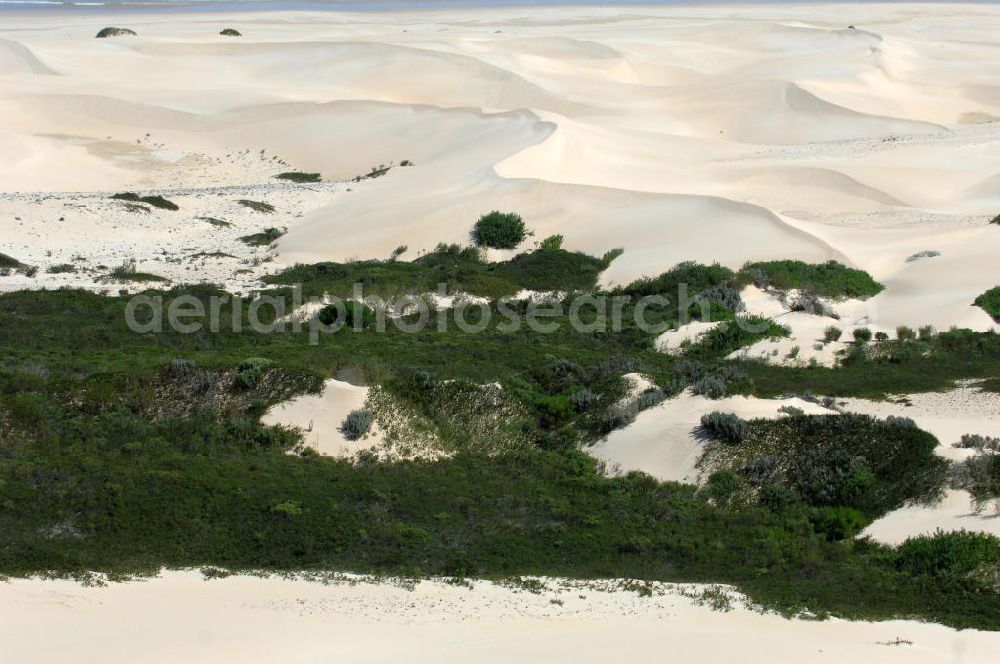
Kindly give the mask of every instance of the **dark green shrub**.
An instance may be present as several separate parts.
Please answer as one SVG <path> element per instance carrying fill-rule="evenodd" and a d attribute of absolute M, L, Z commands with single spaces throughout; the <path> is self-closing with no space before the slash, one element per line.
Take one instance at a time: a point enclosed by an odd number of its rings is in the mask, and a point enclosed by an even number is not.
<path fill-rule="evenodd" d="M 598 401 L 599 397 L 593 392 L 585 388 L 582 388 L 570 396 L 570 402 L 576 412 L 584 412 L 588 410 Z"/>
<path fill-rule="evenodd" d="M 11 257 L 5 254 L 0 253 L 0 268 L 7 268 L 14 269 L 22 267 L 22 263 Z"/>
<path fill-rule="evenodd" d="M 825 535 L 827 539 L 832 541 L 848 539 L 861 532 L 871 521 L 860 511 L 850 507 L 837 506 L 814 509 L 810 514 L 810 519 L 816 532 Z"/>
<path fill-rule="evenodd" d="M 936 576 L 964 577 L 987 568 L 995 568 L 1000 562 L 1000 539 L 992 535 L 981 533 L 963 531 L 947 532 L 938 531 L 932 536 L 922 536 L 908 539 L 896 549 L 895 564 L 899 569 L 915 576 L 923 575 Z"/>
<path fill-rule="evenodd" d="M 275 176 L 274 178 L 297 183 L 315 183 L 321 181 L 321 174 L 319 173 L 291 172 L 285 172 Z"/>
<path fill-rule="evenodd" d="M 870 341 L 872 337 L 872 332 L 869 328 L 861 328 L 857 328 L 852 332 L 855 342 L 859 344 L 864 344 Z"/>
<path fill-rule="evenodd" d="M 222 36 L 233 37 L 242 37 L 242 35 L 237 29 L 227 28 L 222 30 L 219 34 Z"/>
<path fill-rule="evenodd" d="M 1000 322 L 1000 286 L 989 290 L 977 297 L 974 303 L 985 311 L 995 320 Z"/>
<path fill-rule="evenodd" d="M 500 249 L 514 249 L 526 238 L 526 230 L 524 222 L 521 216 L 511 212 L 505 213 L 497 211 L 492 211 L 479 218 L 475 225 L 471 234 L 472 240 L 476 246 Z"/>
<path fill-rule="evenodd" d="M 839 340 L 842 334 L 842 330 L 835 326 L 830 326 L 825 329 L 823 341 L 827 343 L 835 342 Z"/>
<path fill-rule="evenodd" d="M 112 194 L 111 199 L 124 201 L 134 203 L 143 203 L 157 208 L 172 211 L 180 210 L 178 205 L 159 195 L 155 195 L 141 196 L 133 192 Z"/>
<path fill-rule="evenodd" d="M 701 425 L 709 435 L 723 442 L 734 444 L 742 443 L 747 434 L 747 422 L 732 413 L 726 413 L 715 411 L 701 416 Z"/>
<path fill-rule="evenodd" d="M 276 209 L 274 206 L 268 203 L 260 201 L 256 201 L 245 199 L 241 199 L 237 201 L 238 204 L 260 213 L 269 214 L 274 213 Z"/>
<path fill-rule="evenodd" d="M 285 234 L 285 230 L 272 227 L 270 227 L 258 233 L 240 237 L 240 241 L 252 246 L 266 246 L 271 244 Z"/>
<path fill-rule="evenodd" d="M 77 268 L 72 264 L 66 263 L 49 266 L 46 271 L 46 272 L 50 274 L 54 274 L 75 273 Z"/>
<path fill-rule="evenodd" d="M 900 326 L 895 329 L 898 341 L 912 341 L 916 339 L 916 334 L 914 330 L 906 326 Z"/>
<path fill-rule="evenodd" d="M 728 469 L 724 469 L 712 473 L 702 489 L 703 495 L 720 506 L 727 506 L 733 498 L 736 493 L 744 487 L 744 483 L 738 474 Z"/>
<path fill-rule="evenodd" d="M 785 290 L 795 289 L 808 291 L 818 296 L 827 297 L 867 298 L 876 295 L 885 288 L 877 282 L 866 272 L 845 266 L 833 260 L 822 264 L 810 264 L 794 260 L 748 263 L 741 271 L 739 277 L 740 283 L 755 283 L 758 287 Z"/>
<path fill-rule="evenodd" d="M 350 412 L 346 417 L 339 429 L 345 439 L 352 441 L 356 441 L 367 435 L 371 428 L 373 421 L 372 413 L 366 409 L 358 409 Z"/>
<path fill-rule="evenodd" d="M 889 340 L 889 335 L 883 331 L 879 331 L 875 333 L 874 337 L 877 342 L 884 342 Z"/>
<path fill-rule="evenodd" d="M 105 27 L 96 34 L 96 38 L 106 38 L 122 36 L 137 36 L 136 32 L 130 29 L 111 27 Z"/>
<path fill-rule="evenodd" d="M 234 388 L 238 390 L 248 390 L 257 386 L 260 380 L 269 367 L 274 363 L 270 359 L 257 357 L 259 358 L 249 358 L 241 363 L 234 378 Z"/>
<path fill-rule="evenodd" d="M 376 313 L 364 303 L 352 300 L 347 300 L 336 304 L 331 304 L 326 306 L 317 313 L 318 320 L 325 325 L 329 326 L 341 324 L 343 328 L 362 329 L 370 329 L 374 327 L 376 322 Z"/>

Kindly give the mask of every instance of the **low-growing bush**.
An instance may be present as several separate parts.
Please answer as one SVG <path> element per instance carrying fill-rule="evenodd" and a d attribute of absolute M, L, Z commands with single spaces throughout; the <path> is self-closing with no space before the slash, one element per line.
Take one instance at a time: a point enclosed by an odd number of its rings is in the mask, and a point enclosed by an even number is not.
<path fill-rule="evenodd" d="M 157 208 L 172 211 L 176 211 L 180 209 L 176 204 L 160 195 L 153 195 L 141 196 L 133 192 L 125 192 L 112 195 L 110 199 L 136 203 L 142 203 Z"/>
<path fill-rule="evenodd" d="M 825 330 L 823 340 L 827 343 L 835 342 L 839 340 L 842 334 L 842 330 L 835 326 L 828 326 Z"/>
<path fill-rule="evenodd" d="M 242 242 L 252 246 L 268 246 L 274 242 L 285 234 L 285 230 L 272 227 L 269 227 L 262 231 L 254 234 L 243 236 L 239 238 Z"/>
<path fill-rule="evenodd" d="M 916 339 L 916 333 L 913 329 L 906 326 L 900 326 L 896 328 L 896 332 L 897 340 L 902 341 L 912 341 Z"/>
<path fill-rule="evenodd" d="M 222 36 L 233 37 L 242 37 L 242 34 L 238 30 L 231 28 L 227 28 L 222 30 L 219 34 Z"/>
<path fill-rule="evenodd" d="M 500 249 L 515 249 L 525 238 L 527 233 L 524 222 L 521 216 L 515 213 L 509 212 L 492 211 L 480 217 L 476 223 L 471 233 L 471 238 L 476 246 Z"/>
<path fill-rule="evenodd" d="M 1000 322 L 1000 286 L 989 290 L 977 297 L 974 303 L 985 311 L 995 320 Z"/>
<path fill-rule="evenodd" d="M 875 333 L 874 338 L 877 342 L 885 342 L 889 340 L 889 335 L 885 332 L 879 331 Z"/>
<path fill-rule="evenodd" d="M 366 409 L 357 409 L 350 412 L 343 421 L 339 429 L 346 440 L 351 441 L 356 441 L 362 438 L 368 434 L 371 428 L 373 421 L 372 413 Z"/>
<path fill-rule="evenodd" d="M 979 572 L 986 572 L 991 576 L 995 575 L 996 566 L 1000 564 L 1000 539 L 992 535 L 961 530 L 954 532 L 937 531 L 934 535 L 910 538 L 898 547 L 895 553 L 895 564 L 899 569 L 915 576 L 926 575 L 937 577 L 966 578 Z"/>
<path fill-rule="evenodd" d="M 56 264 L 48 267 L 46 272 L 50 274 L 76 273 L 76 267 L 69 263 L 63 263 L 61 264 Z"/>
<path fill-rule="evenodd" d="M 851 538 L 862 531 L 871 521 L 860 511 L 850 507 L 837 506 L 831 507 L 816 508 L 810 514 L 810 520 L 815 531 L 824 535 L 831 541 L 843 540 Z"/>
<path fill-rule="evenodd" d="M 124 36 L 137 36 L 136 32 L 130 29 L 113 27 L 105 27 L 96 34 L 96 38 L 106 38 Z"/>
<path fill-rule="evenodd" d="M 243 391 L 256 387 L 266 371 L 274 363 L 269 359 L 256 357 L 245 359 L 239 366 L 233 384 L 235 389 Z"/>
<path fill-rule="evenodd" d="M 865 298 L 873 296 L 884 290 L 884 286 L 878 283 L 866 272 L 845 266 L 833 260 L 822 264 L 808 264 L 794 259 L 746 264 L 739 274 L 739 283 L 752 283 L 762 288 L 772 288 L 785 291 L 794 289 L 805 290 L 822 297 L 845 298 Z"/>
<path fill-rule="evenodd" d="M 274 206 L 266 202 L 243 199 L 239 199 L 237 203 L 252 210 L 260 213 L 269 214 L 274 213 L 276 209 Z"/>
<path fill-rule="evenodd" d="M 852 334 L 856 343 L 861 344 L 865 344 L 872 339 L 872 332 L 869 328 L 861 327 L 853 330 Z"/>
<path fill-rule="evenodd" d="M 697 395 L 701 395 L 711 399 L 719 399 L 725 397 L 727 392 L 727 384 L 724 378 L 714 375 L 705 375 L 696 379 L 691 385 L 692 392 Z"/>
<path fill-rule="evenodd" d="M 291 172 L 285 172 L 274 176 L 277 179 L 298 183 L 315 183 L 321 181 L 321 173 Z"/>
<path fill-rule="evenodd" d="M 974 449 L 980 451 L 988 450 L 996 452 L 1000 450 L 1000 438 L 975 434 L 963 434 L 959 442 L 953 444 L 953 448 L 966 449 Z"/>
<path fill-rule="evenodd" d="M 715 411 L 701 416 L 701 426 L 709 435 L 723 442 L 737 445 L 743 441 L 747 433 L 747 422 L 733 413 L 726 413 Z"/>
<path fill-rule="evenodd" d="M 0 253 L 0 268 L 9 268 L 14 269 L 22 267 L 22 263 L 8 255 Z"/>
<path fill-rule="evenodd" d="M 371 329 L 376 324 L 376 315 L 373 309 L 361 302 L 350 300 L 335 304 L 331 304 L 324 307 L 317 313 L 317 319 L 326 326 L 340 325 L 342 329 Z"/>

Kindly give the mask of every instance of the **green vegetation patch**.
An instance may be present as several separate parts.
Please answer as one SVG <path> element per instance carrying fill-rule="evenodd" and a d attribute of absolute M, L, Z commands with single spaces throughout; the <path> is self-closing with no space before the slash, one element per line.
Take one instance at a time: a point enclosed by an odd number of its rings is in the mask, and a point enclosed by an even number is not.
<path fill-rule="evenodd" d="M 813 517 L 839 523 L 856 522 L 861 525 L 909 502 L 931 503 L 940 498 L 947 478 L 948 462 L 934 453 L 938 441 L 908 419 L 891 417 L 883 421 L 864 415 L 848 414 L 811 416 L 796 414 L 776 420 L 750 420 L 743 431 L 738 425 L 717 414 L 702 422 L 707 431 L 722 442 L 710 447 L 702 461 L 704 468 L 719 476 L 708 482 L 715 490 L 713 497 L 724 502 L 735 500 L 763 503 L 775 509 L 786 509 L 795 504 L 815 509 L 839 508 L 839 512 L 812 512 Z M 837 525 L 840 538 L 855 534 Z M 860 513 L 865 519 L 855 519 L 847 509 Z"/>
<path fill-rule="evenodd" d="M 268 203 L 260 201 L 256 201 L 245 199 L 241 199 L 236 202 L 243 206 L 260 213 L 269 214 L 274 213 L 276 209 L 274 206 Z"/>
<path fill-rule="evenodd" d="M 976 298 L 975 305 L 979 306 L 991 316 L 995 320 L 1000 322 L 1000 285 L 987 291 Z"/>
<path fill-rule="evenodd" d="M 74 273 L 77 271 L 75 265 L 68 263 L 50 265 L 46 270 L 47 273 L 52 274 L 59 274 Z"/>
<path fill-rule="evenodd" d="M 238 30 L 231 28 L 227 28 L 222 30 L 219 34 L 222 36 L 233 37 L 242 37 L 242 34 Z"/>
<path fill-rule="evenodd" d="M 229 227 L 233 225 L 232 223 L 224 220 L 212 217 L 204 216 L 197 217 L 198 220 L 207 222 L 216 227 L 222 228 Z"/>
<path fill-rule="evenodd" d="M 124 201 L 132 203 L 142 203 L 157 208 L 171 211 L 175 211 L 179 210 L 179 206 L 165 198 L 158 195 L 141 196 L 133 192 L 126 192 L 112 195 L 111 199 Z"/>
<path fill-rule="evenodd" d="M 23 264 L 19 261 L 8 255 L 0 253 L 0 268 L 6 268 L 15 269 L 23 267 Z"/>
<path fill-rule="evenodd" d="M 270 227 L 260 232 L 240 237 L 240 241 L 252 246 L 266 246 L 271 244 L 285 234 L 286 230 Z"/>
<path fill-rule="evenodd" d="M 463 293 L 494 298 L 513 295 L 522 290 L 549 291 L 595 290 L 600 274 L 618 254 L 614 251 L 600 258 L 560 249 L 540 248 L 532 252 L 517 255 L 508 261 L 486 262 L 477 248 L 440 244 L 435 250 L 411 261 L 361 261 L 343 264 L 330 262 L 293 266 L 276 275 L 264 277 L 264 282 L 276 285 L 301 284 L 305 296 L 329 294 L 344 297 L 351 295 L 354 284 L 362 284 L 365 296 L 394 297 L 407 294 L 437 293 L 443 283 L 448 293 Z"/>
<path fill-rule="evenodd" d="M 831 261 L 821 264 L 811 264 L 794 260 L 747 263 L 740 272 L 739 279 L 741 284 L 753 283 L 759 287 L 783 290 L 797 289 L 807 291 L 817 296 L 836 298 L 867 298 L 879 294 L 885 288 L 864 271 L 847 267 L 835 261 Z"/>
<path fill-rule="evenodd" d="M 96 34 L 96 38 L 105 38 L 125 36 L 137 36 L 137 33 L 131 29 L 114 27 L 105 27 Z"/>
<path fill-rule="evenodd" d="M 321 174 L 319 173 L 291 172 L 286 172 L 273 176 L 277 179 L 298 183 L 315 183 L 321 181 Z"/>
<path fill-rule="evenodd" d="M 494 210 L 480 217 L 476 223 L 471 233 L 471 239 L 476 246 L 500 249 L 514 249 L 525 239 L 527 232 L 523 219 L 519 214 L 511 212 L 502 212 Z"/>

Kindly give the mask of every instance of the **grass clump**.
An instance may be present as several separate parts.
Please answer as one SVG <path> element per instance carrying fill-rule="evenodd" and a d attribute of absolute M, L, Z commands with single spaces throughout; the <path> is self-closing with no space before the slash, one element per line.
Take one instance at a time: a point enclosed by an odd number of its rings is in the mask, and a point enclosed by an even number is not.
<path fill-rule="evenodd" d="M 169 281 L 161 276 L 150 273 L 140 272 L 137 269 L 137 261 L 133 258 L 125 260 L 102 278 L 102 280 L 109 281 L 161 283 Z"/>
<path fill-rule="evenodd" d="M 761 288 L 772 288 L 780 290 L 798 289 L 807 291 L 817 296 L 835 298 L 859 298 L 864 299 L 874 296 L 884 290 L 884 286 L 875 281 L 869 274 L 861 270 L 847 267 L 835 261 L 831 261 L 821 264 L 810 264 L 794 260 L 781 260 L 777 261 L 749 263 L 740 271 L 739 280 L 742 284 L 753 283 Z"/>
<path fill-rule="evenodd" d="M 224 220 L 212 217 L 206 216 L 200 216 L 196 219 L 209 223 L 214 226 L 220 228 L 231 227 L 232 223 Z"/>
<path fill-rule="evenodd" d="M 114 200 L 124 201 L 135 204 L 142 203 L 157 208 L 171 211 L 175 211 L 179 210 L 179 206 L 165 198 L 158 195 L 141 196 L 133 192 L 116 193 L 110 197 Z"/>
<path fill-rule="evenodd" d="M 59 274 L 74 273 L 77 271 L 75 265 L 68 263 L 50 265 L 46 270 L 47 273 L 52 274 Z"/>
<path fill-rule="evenodd" d="M 222 36 L 233 37 L 242 37 L 242 34 L 238 30 L 231 28 L 227 28 L 222 30 L 219 34 Z"/>
<path fill-rule="evenodd" d="M 245 199 L 239 199 L 237 203 L 252 210 L 260 213 L 269 214 L 274 213 L 276 209 L 274 206 L 268 203 L 260 201 L 256 201 Z"/>
<path fill-rule="evenodd" d="M 269 227 L 262 231 L 254 234 L 243 236 L 239 238 L 242 242 L 252 246 L 268 246 L 285 234 L 286 230 L 273 227 Z"/>
<path fill-rule="evenodd" d="M 137 33 L 131 29 L 114 27 L 105 27 L 96 34 L 96 38 L 106 38 L 124 36 L 137 36 Z"/>
<path fill-rule="evenodd" d="M 1000 286 L 989 290 L 977 297 L 974 303 L 985 311 L 996 321 L 1000 322 Z"/>
<path fill-rule="evenodd" d="M 826 343 L 830 343 L 835 342 L 839 340 L 842 334 L 842 330 L 835 326 L 828 326 L 825 330 L 823 340 Z"/>
<path fill-rule="evenodd" d="M 316 183 L 321 181 L 321 173 L 291 172 L 285 172 L 274 176 L 277 179 L 298 183 Z"/>
<path fill-rule="evenodd" d="M 512 212 L 502 212 L 494 210 L 480 217 L 476 223 L 471 233 L 471 239 L 476 246 L 500 249 L 515 249 L 525 238 L 527 233 L 524 222 L 521 216 Z"/>
<path fill-rule="evenodd" d="M 347 441 L 356 441 L 366 436 L 370 431 L 373 421 L 373 416 L 370 410 L 364 409 L 357 409 L 350 412 L 346 417 L 338 429 Z"/>

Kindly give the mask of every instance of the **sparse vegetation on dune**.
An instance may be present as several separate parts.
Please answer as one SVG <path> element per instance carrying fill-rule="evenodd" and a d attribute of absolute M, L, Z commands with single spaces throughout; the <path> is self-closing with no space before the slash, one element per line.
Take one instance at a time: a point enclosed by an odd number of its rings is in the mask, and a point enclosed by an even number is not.
<path fill-rule="evenodd" d="M 219 32 L 220 36 L 235 37 L 242 37 L 242 34 L 238 30 L 231 28 L 226 28 Z"/>
<path fill-rule="evenodd" d="M 106 281 L 131 282 L 167 282 L 168 280 L 164 277 L 149 273 L 141 272 L 137 271 L 137 261 L 134 259 L 126 259 L 122 263 L 115 267 L 107 274 L 102 279 Z"/>
<path fill-rule="evenodd" d="M 132 192 L 113 194 L 111 198 L 115 200 L 125 201 L 134 204 L 142 203 L 157 208 L 171 211 L 175 211 L 179 210 L 179 206 L 163 197 L 159 195 L 153 195 L 141 196 Z"/>
<path fill-rule="evenodd" d="M 268 246 L 284 235 L 286 230 L 273 227 L 269 227 L 260 232 L 240 237 L 240 241 L 252 246 Z"/>
<path fill-rule="evenodd" d="M 285 172 L 274 176 L 278 179 L 298 183 L 315 183 L 321 181 L 321 173 L 291 172 Z"/>
<path fill-rule="evenodd" d="M 245 199 L 239 199 L 237 203 L 254 211 L 261 213 L 270 214 L 275 212 L 276 208 L 271 204 L 264 202 Z"/>
<path fill-rule="evenodd" d="M 137 33 L 131 29 L 114 27 L 105 27 L 96 34 L 96 38 L 107 38 L 125 36 L 137 36 Z"/>
<path fill-rule="evenodd" d="M 75 265 L 68 263 L 62 263 L 49 266 L 46 270 L 47 273 L 52 274 L 57 274 L 74 273 L 77 271 Z"/>
<path fill-rule="evenodd" d="M 224 220 L 213 217 L 201 216 L 196 219 L 207 222 L 214 226 L 222 228 L 227 227 L 231 227 L 232 223 Z"/>

